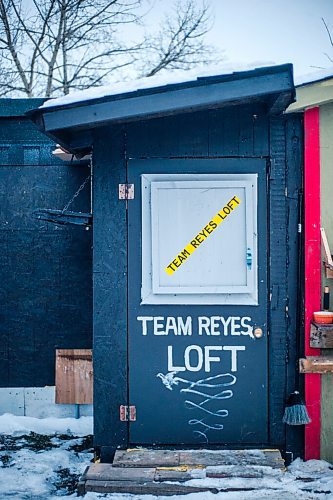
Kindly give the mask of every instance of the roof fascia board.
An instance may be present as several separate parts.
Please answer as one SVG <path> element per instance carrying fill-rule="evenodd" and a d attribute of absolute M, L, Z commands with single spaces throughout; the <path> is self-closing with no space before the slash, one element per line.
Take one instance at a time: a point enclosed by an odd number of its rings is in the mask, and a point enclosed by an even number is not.
<path fill-rule="evenodd" d="M 290 71 L 261 75 L 243 79 L 237 79 L 230 81 L 191 87 L 146 95 L 89 104 L 79 102 L 76 107 L 56 109 L 48 108 L 38 110 L 43 114 L 44 130 L 49 133 L 56 130 L 77 127 L 84 127 L 99 126 L 104 123 L 115 121 L 128 121 L 142 117 L 150 117 L 208 107 L 218 107 L 234 101 L 253 98 L 265 95 L 293 91 L 292 77 Z"/>
<path fill-rule="evenodd" d="M 304 111 L 305 109 L 326 104 L 332 102 L 333 102 L 333 78 L 326 80 L 296 87 L 296 102 L 293 103 L 288 107 L 287 112 Z"/>

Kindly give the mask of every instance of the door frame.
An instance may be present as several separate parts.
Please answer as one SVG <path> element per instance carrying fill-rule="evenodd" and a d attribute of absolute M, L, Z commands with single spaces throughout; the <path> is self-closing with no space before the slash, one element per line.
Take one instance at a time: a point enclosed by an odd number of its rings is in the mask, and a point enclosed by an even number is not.
<path fill-rule="evenodd" d="M 304 319 L 300 313 L 304 298 L 303 278 L 304 274 L 303 265 L 299 262 L 302 248 L 302 234 L 297 232 L 297 225 L 303 222 L 303 214 L 300 208 L 303 182 L 303 119 L 298 113 L 268 118 L 268 154 L 259 152 L 257 157 L 266 158 L 268 164 L 269 240 L 271 263 L 269 271 L 269 290 L 270 299 L 269 318 L 270 328 L 269 357 L 277 362 L 269 364 L 270 395 L 269 408 L 270 447 L 278 447 L 290 457 L 304 456 L 304 429 L 300 426 L 284 426 L 282 419 L 286 397 L 298 386 L 302 389 L 302 378 L 298 375 L 297 360 L 305 345 L 297 346 Z M 119 406 L 128 403 L 127 382 L 127 264 L 126 259 L 127 237 L 127 218 L 126 203 L 118 200 L 118 185 L 127 181 L 126 164 L 128 157 L 126 128 L 117 126 L 109 130 L 95 141 L 93 186 L 94 220 L 94 347 L 94 444 L 100 451 L 102 461 L 110 461 L 116 448 L 126 448 L 128 444 L 128 423 L 119 421 Z M 110 336 L 110 324 L 102 320 L 106 316 L 114 318 L 112 325 L 119 334 Z M 110 217 L 112 226 L 105 223 L 105 217 Z M 288 223 L 281 225 L 281 215 Z M 143 158 L 132 153 L 131 158 Z M 112 136 L 112 147 L 108 146 Z M 115 353 L 111 361 L 110 352 Z M 169 154 L 161 157 L 171 158 Z M 113 267 L 109 267 L 110 260 Z"/>

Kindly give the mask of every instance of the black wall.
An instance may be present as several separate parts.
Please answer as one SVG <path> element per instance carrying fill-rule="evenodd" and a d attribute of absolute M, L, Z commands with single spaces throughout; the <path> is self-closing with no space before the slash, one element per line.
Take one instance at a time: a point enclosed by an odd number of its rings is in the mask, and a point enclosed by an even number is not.
<path fill-rule="evenodd" d="M 43 100 L 0 100 L 0 327 L 0 387 L 13 387 L 54 385 L 55 348 L 90 348 L 92 344 L 92 275 L 91 232 L 82 227 L 62 226 L 36 220 L 32 215 L 35 210 L 45 208 L 62 209 L 90 172 L 88 164 L 65 163 L 51 155 L 56 146 L 38 132 L 33 124 L 23 116 L 26 111 L 39 106 Z M 76 211 L 90 212 L 90 189 L 89 182 L 69 209 Z"/>

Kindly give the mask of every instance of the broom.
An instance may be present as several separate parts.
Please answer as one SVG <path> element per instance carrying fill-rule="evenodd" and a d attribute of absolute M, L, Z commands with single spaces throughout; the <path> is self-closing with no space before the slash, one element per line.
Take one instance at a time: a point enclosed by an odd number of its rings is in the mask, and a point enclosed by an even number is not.
<path fill-rule="evenodd" d="M 283 418 L 283 423 L 290 425 L 303 425 L 307 424 L 311 422 L 311 420 L 308 414 L 304 401 L 301 397 L 300 393 L 298 391 L 294 391 L 294 392 L 290 394 L 287 401 Z"/>
<path fill-rule="evenodd" d="M 305 425 L 311 422 L 311 420 L 308 414 L 304 401 L 301 396 L 299 391 L 296 390 L 290 394 L 287 400 L 282 422 L 288 425 Z M 300 299 L 301 294 L 298 294 L 298 305 L 297 303 L 298 319 L 297 324 L 299 325 L 302 323 L 301 314 L 302 303 Z M 298 205 L 299 207 L 299 221 L 302 221 L 303 194 L 299 193 Z M 300 338 L 296 344 L 296 358 L 299 359 L 300 347 Z M 302 262 L 300 257 L 298 263 L 298 278 L 301 276 Z M 302 233 L 299 231 L 299 246 L 302 246 Z M 297 372 L 296 377 L 296 387 L 299 388 L 299 375 Z"/>

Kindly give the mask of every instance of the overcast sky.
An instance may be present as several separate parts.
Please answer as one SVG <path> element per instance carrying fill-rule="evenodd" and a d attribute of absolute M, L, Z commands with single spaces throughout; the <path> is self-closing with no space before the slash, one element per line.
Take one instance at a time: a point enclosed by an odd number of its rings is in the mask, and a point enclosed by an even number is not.
<path fill-rule="evenodd" d="M 281 63 L 292 62 L 294 66 L 296 74 L 306 74 L 315 70 L 311 66 L 328 67 L 333 66 L 325 56 L 323 52 L 329 52 L 333 60 L 333 51 L 321 20 L 323 16 L 333 32 L 333 0 L 205 0 L 214 14 L 215 20 L 213 28 L 207 37 L 208 41 L 224 51 L 224 56 L 227 63 L 250 63 L 254 62 Z M 162 9 L 170 8 L 171 0 L 155 0 L 155 6 L 151 14 L 150 19 L 158 18 Z"/>
<path fill-rule="evenodd" d="M 333 36 L 333 0 L 207 0 L 215 13 L 215 24 L 208 38 L 218 46 L 225 49 L 225 55 L 228 59 L 243 62 L 259 60 L 271 61 L 275 63 L 293 62 L 297 73 L 306 73 L 312 70 L 311 66 L 317 66 L 324 67 L 333 66 L 323 53 L 329 52 L 333 60 L 333 51 L 321 20 L 323 16 L 327 23 L 332 29 Z"/>

